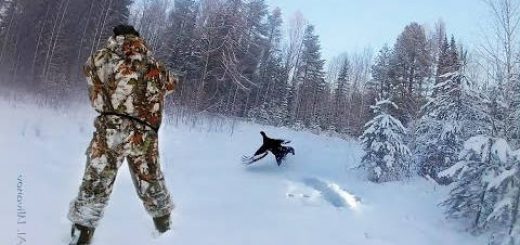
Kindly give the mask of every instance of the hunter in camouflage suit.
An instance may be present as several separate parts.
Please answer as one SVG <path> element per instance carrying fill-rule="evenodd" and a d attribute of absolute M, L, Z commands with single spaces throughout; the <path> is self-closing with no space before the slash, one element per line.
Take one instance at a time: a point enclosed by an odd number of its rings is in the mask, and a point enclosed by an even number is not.
<path fill-rule="evenodd" d="M 118 26 L 114 30 L 115 35 L 109 38 L 106 47 L 98 51 L 87 61 L 84 70 L 88 83 L 91 104 L 100 115 L 95 119 L 95 132 L 86 153 L 87 161 L 83 179 L 77 198 L 72 202 L 68 217 L 74 224 L 72 233 L 76 231 L 88 233 L 86 242 L 77 244 L 88 244 L 94 230 L 103 215 L 103 210 L 108 202 L 119 167 L 126 157 L 136 190 L 146 210 L 154 219 L 157 228 L 161 233 L 169 229 L 169 215 L 174 207 L 159 164 L 158 138 L 157 132 L 161 123 L 165 96 L 173 91 L 177 82 L 162 65 L 153 58 L 144 41 L 131 26 Z"/>

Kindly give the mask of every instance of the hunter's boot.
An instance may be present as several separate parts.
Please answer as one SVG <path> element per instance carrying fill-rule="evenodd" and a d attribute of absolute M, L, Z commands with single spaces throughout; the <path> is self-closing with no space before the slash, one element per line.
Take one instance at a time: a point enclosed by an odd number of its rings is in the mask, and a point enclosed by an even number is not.
<path fill-rule="evenodd" d="M 163 233 L 169 230 L 170 230 L 170 214 L 169 214 L 162 216 L 158 217 L 154 217 L 153 219 L 155 227 L 160 233 Z"/>
<path fill-rule="evenodd" d="M 71 239 L 72 239 L 69 245 L 87 245 L 91 244 L 92 239 L 94 231 L 94 228 L 92 228 L 77 224 L 73 224 L 71 231 Z"/>

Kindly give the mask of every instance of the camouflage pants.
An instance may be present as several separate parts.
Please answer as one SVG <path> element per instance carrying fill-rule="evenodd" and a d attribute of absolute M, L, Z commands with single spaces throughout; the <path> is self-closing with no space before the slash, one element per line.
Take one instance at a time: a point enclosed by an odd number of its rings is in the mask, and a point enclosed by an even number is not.
<path fill-rule="evenodd" d="M 103 210 L 108 202 L 118 170 L 125 158 L 127 160 L 135 188 L 139 197 L 143 201 L 146 211 L 153 217 L 159 217 L 170 213 L 175 206 L 165 185 L 165 181 L 159 164 L 158 145 L 158 140 L 156 132 L 136 122 L 116 116 L 99 116 L 95 122 L 96 130 L 87 152 L 87 162 L 83 179 L 78 196 L 71 204 L 68 217 L 73 223 L 79 224 L 89 227 L 96 227 L 103 214 Z"/>

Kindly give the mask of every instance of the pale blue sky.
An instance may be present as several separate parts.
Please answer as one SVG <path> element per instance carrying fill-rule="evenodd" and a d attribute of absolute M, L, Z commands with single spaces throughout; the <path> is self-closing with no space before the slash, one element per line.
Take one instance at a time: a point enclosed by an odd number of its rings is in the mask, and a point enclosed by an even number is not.
<path fill-rule="evenodd" d="M 343 52 L 351 52 L 369 46 L 376 52 L 386 43 L 392 45 L 396 38 L 406 25 L 413 21 L 433 27 L 435 22 L 441 18 L 446 24 L 447 31 L 468 46 L 475 46 L 478 42 L 482 32 L 483 20 L 487 15 L 487 8 L 481 0 L 266 0 L 271 7 L 277 6 L 282 9 L 285 20 L 299 9 L 310 23 L 315 25 L 321 40 L 323 57 L 328 59 Z"/>

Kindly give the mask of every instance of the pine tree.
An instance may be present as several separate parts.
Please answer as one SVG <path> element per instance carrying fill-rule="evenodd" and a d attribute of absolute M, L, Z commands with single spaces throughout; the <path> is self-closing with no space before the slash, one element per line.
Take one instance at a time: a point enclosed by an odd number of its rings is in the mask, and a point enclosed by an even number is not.
<path fill-rule="evenodd" d="M 377 102 L 372 108 L 376 116 L 365 125 L 365 130 L 363 134 L 360 138 L 365 153 L 362 159 L 362 167 L 368 170 L 368 179 L 375 182 L 381 182 L 399 180 L 408 175 L 410 170 L 410 165 L 411 153 L 404 141 L 406 134 L 406 130 L 399 120 L 389 114 L 389 110 L 393 107 L 397 107 L 394 103 L 388 100 L 383 100 Z"/>
<path fill-rule="evenodd" d="M 470 222 L 472 230 L 476 232 L 483 232 L 489 225 L 487 217 L 493 212 L 493 202 L 497 200 L 495 194 L 489 191 L 490 186 L 490 181 L 499 176 L 499 170 L 510 161 L 510 151 L 505 140 L 497 138 L 492 138 L 480 135 L 471 138 L 466 141 L 461 152 L 459 162 L 439 174 L 442 176 L 456 180 L 455 184 L 447 200 L 442 203 L 447 209 L 448 217 L 462 219 L 466 219 Z"/>
<path fill-rule="evenodd" d="M 444 37 L 439 50 L 439 57 L 437 62 L 436 79 L 436 83 L 439 83 L 443 81 L 443 75 L 453 71 L 455 71 L 450 69 L 450 47 L 446 36 L 444 36 Z"/>
<path fill-rule="evenodd" d="M 444 81 L 448 78 L 447 74 L 455 72 L 460 70 L 461 66 L 461 62 L 460 61 L 461 57 L 459 55 L 458 48 L 454 36 L 452 36 L 449 43 L 446 36 L 445 36 L 442 43 L 439 54 L 439 58 L 437 64 L 436 84 L 440 83 Z"/>
<path fill-rule="evenodd" d="M 491 223 L 489 226 L 496 229 L 492 242 L 500 241 L 503 244 L 520 244 L 520 160 L 518 152 L 512 153 L 505 140 L 497 141 L 493 149 L 496 153 L 502 153 L 500 157 L 503 163 L 498 166 L 498 173 L 495 178 L 488 178 L 486 191 L 492 194 L 493 198 L 492 212 L 485 217 L 487 222 Z"/>
<path fill-rule="evenodd" d="M 392 84 L 393 80 L 395 79 L 393 70 L 392 69 L 392 51 L 386 44 L 379 52 L 377 57 L 372 68 L 372 74 L 373 80 L 371 84 L 373 89 L 380 97 L 385 98 L 390 97 L 393 91 Z"/>
<path fill-rule="evenodd" d="M 426 37 L 424 27 L 416 23 L 411 23 L 405 27 L 404 31 L 398 37 L 394 46 L 392 60 L 393 86 L 392 97 L 394 101 L 399 107 L 400 111 L 398 117 L 406 125 L 414 120 L 418 118 L 420 109 L 425 102 L 426 89 L 430 83 L 432 68 L 432 58 Z"/>
<path fill-rule="evenodd" d="M 258 100 L 248 114 L 249 117 L 259 119 L 265 123 L 270 123 L 276 125 L 283 125 L 287 122 L 288 98 L 289 89 L 286 76 L 284 70 L 280 45 L 282 36 L 281 32 L 282 22 L 281 9 L 275 8 L 267 19 L 267 44 L 264 48 L 262 57 L 260 61 L 255 81 L 259 86 L 253 92 L 253 96 Z"/>
<path fill-rule="evenodd" d="M 455 39 L 456 38 L 452 35 L 450 40 L 449 53 L 449 63 L 450 71 L 452 72 L 460 70 L 462 64 L 461 60 L 463 60 L 463 53 L 462 51 L 460 55 L 458 49 Z"/>
<path fill-rule="evenodd" d="M 200 79 L 202 71 L 205 66 L 203 56 L 204 53 L 202 49 L 203 45 L 201 34 L 197 29 L 197 18 L 199 15 L 199 2 L 194 0 L 175 0 L 173 9 L 169 11 L 168 24 L 162 34 L 164 42 L 160 45 L 160 49 L 156 53 L 159 59 L 164 60 L 170 70 L 180 76 L 182 81 L 178 89 L 179 93 L 173 98 L 191 108 L 198 109 L 197 100 L 199 100 L 203 90 L 201 88 L 201 94 L 197 94 Z"/>
<path fill-rule="evenodd" d="M 491 135 L 494 137 L 505 138 L 507 137 L 505 124 L 508 117 L 507 113 L 508 109 L 508 105 L 506 104 L 505 99 L 504 90 L 497 85 L 493 85 L 492 87 L 484 91 L 489 99 L 488 108 L 492 127 L 492 131 Z"/>
<path fill-rule="evenodd" d="M 320 111 L 319 104 L 320 101 L 323 97 L 327 88 L 324 77 L 324 61 L 321 57 L 321 48 L 319 42 L 319 37 L 314 32 L 314 26 L 310 25 L 306 28 L 303 40 L 303 47 L 300 59 L 299 67 L 297 67 L 296 80 L 299 88 L 298 91 L 298 107 L 295 113 L 298 120 L 304 123 L 305 126 L 313 128 L 318 126 L 318 119 Z"/>
<path fill-rule="evenodd" d="M 489 133 L 490 131 L 489 123 L 490 119 L 484 102 L 487 101 L 481 94 L 473 90 L 469 80 L 463 75 L 459 73 L 449 73 L 440 78 L 447 79 L 435 86 L 430 100 L 422 109 L 423 115 L 419 121 L 416 133 L 417 137 L 415 151 L 418 162 L 419 170 L 419 174 L 425 176 L 430 176 L 440 183 L 447 184 L 451 180 L 444 178 L 440 178 L 436 175 L 441 171 L 450 167 L 456 163 L 458 156 L 465 140 L 472 136 Z"/>
<path fill-rule="evenodd" d="M 351 67 L 350 62 L 347 56 L 343 62 L 342 62 L 340 70 L 337 81 L 337 86 L 334 91 L 334 119 L 333 124 L 334 122 L 334 127 L 338 132 L 342 129 L 346 127 L 345 122 L 346 118 L 348 89 L 348 83 L 350 80 Z"/>
<path fill-rule="evenodd" d="M 483 136 L 475 136 L 466 141 L 458 163 L 440 174 L 451 177 L 457 180 L 447 200 L 442 203 L 448 208 L 447 212 L 449 217 L 465 219 L 469 220 L 473 231 L 480 232 L 490 231 L 494 234 L 491 238 L 490 244 L 518 244 L 520 235 L 520 222 L 519 218 L 520 210 L 520 160 L 517 153 L 512 151 L 505 139 Z"/>
<path fill-rule="evenodd" d="M 520 118 L 520 76 L 510 80 L 510 84 L 509 85 L 504 92 L 508 95 L 509 100 L 507 104 L 507 115 L 503 124 L 507 139 L 515 147 L 520 147 L 520 124 L 519 126 Z"/>
<path fill-rule="evenodd" d="M 166 32 L 167 38 L 167 45 L 166 50 L 169 54 L 168 61 L 168 65 L 172 68 L 180 71 L 183 73 L 188 73 L 190 77 L 194 75 L 193 71 L 197 70 L 193 67 L 197 63 L 193 61 L 195 49 L 197 42 L 196 29 L 196 20 L 198 12 L 197 10 L 199 6 L 197 2 L 193 0 L 175 0 L 174 7 L 170 14 L 169 20 L 171 23 Z"/>

